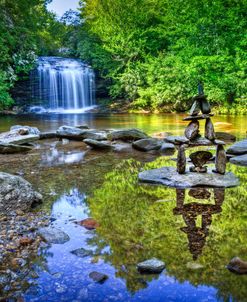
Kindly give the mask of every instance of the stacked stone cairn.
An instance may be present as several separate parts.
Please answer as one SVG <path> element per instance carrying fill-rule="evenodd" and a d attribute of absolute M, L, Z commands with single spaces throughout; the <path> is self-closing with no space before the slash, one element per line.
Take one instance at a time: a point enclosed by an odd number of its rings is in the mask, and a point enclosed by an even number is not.
<path fill-rule="evenodd" d="M 205 95 L 199 90 L 199 94 L 193 98 L 193 104 L 190 110 L 190 115 L 182 120 L 190 121 L 184 132 L 185 136 L 183 137 L 173 137 L 172 141 L 176 146 L 178 150 L 177 161 L 177 172 L 180 174 L 184 174 L 186 171 L 186 161 L 185 150 L 190 147 L 205 146 L 216 146 L 215 169 L 212 171 L 221 174 L 225 174 L 227 160 L 226 155 L 224 148 L 225 142 L 216 139 L 214 128 L 211 118 L 213 115 L 211 111 L 210 105 Z M 211 152 L 207 151 L 198 151 L 193 153 L 189 156 L 193 164 L 190 168 L 190 172 L 207 173 L 207 166 L 203 166 L 210 160 L 212 160 L 213 156 Z M 199 124 L 199 120 L 205 120 L 205 128 L 204 137 L 200 136 Z"/>

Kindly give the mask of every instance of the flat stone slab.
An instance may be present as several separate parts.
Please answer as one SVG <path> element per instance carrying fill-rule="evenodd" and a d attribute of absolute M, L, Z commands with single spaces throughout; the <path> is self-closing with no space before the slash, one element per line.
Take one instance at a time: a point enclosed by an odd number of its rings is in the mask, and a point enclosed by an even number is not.
<path fill-rule="evenodd" d="M 245 155 L 235 156 L 231 158 L 230 157 L 230 161 L 233 165 L 234 164 L 242 166 L 247 166 L 247 154 L 243 154 Z"/>
<path fill-rule="evenodd" d="M 243 139 L 245 140 L 239 141 L 237 142 L 228 148 L 226 152 L 230 154 L 239 155 L 246 154 L 247 152 L 247 139 Z"/>
<path fill-rule="evenodd" d="M 210 113 L 208 114 L 194 115 L 183 118 L 184 121 L 198 120 L 210 118 L 215 115 Z"/>
<path fill-rule="evenodd" d="M 9 144 L 22 145 L 39 140 L 39 135 L 32 134 L 24 135 L 17 135 L 13 133 L 10 132 L 6 134 L 1 134 L 0 137 L 0 143 Z"/>
<path fill-rule="evenodd" d="M 182 188 L 199 187 L 203 186 L 214 187 L 233 187 L 239 185 L 239 181 L 237 177 L 231 172 L 227 172 L 227 173 L 223 175 L 213 172 L 209 167 L 207 173 L 194 173 L 187 170 L 185 174 L 180 174 L 177 172 L 175 167 L 161 167 L 163 168 L 149 170 L 145 171 L 139 173 L 138 177 L 141 182 L 157 184 L 160 184 L 172 187 Z"/>

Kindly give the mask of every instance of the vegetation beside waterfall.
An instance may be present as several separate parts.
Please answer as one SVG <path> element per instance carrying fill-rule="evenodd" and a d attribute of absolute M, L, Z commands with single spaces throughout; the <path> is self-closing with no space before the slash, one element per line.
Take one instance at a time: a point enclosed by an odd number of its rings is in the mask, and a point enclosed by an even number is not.
<path fill-rule="evenodd" d="M 209 100 L 218 107 L 219 113 L 247 113 L 246 99 L 247 95 L 246 65 L 247 61 L 246 51 L 247 41 L 246 35 L 247 23 L 246 19 L 247 5 L 246 0 L 232 1 L 218 0 L 212 1 L 202 1 L 134 0 L 127 1 L 117 0 L 86 0 L 81 2 L 80 15 L 69 10 L 59 21 L 55 15 L 47 10 L 46 5 L 51 0 L 32 0 L 12 2 L 8 0 L 0 2 L 1 26 L 0 53 L 0 108 L 9 105 L 12 101 L 8 92 L 18 75 L 27 74 L 32 67 L 37 55 L 58 55 L 58 49 L 65 49 L 67 56 L 78 57 L 90 63 L 105 81 L 111 100 L 129 100 L 132 110 L 181 111 L 187 110 L 191 102 L 191 96 L 195 95 L 198 81 L 202 81 Z"/>

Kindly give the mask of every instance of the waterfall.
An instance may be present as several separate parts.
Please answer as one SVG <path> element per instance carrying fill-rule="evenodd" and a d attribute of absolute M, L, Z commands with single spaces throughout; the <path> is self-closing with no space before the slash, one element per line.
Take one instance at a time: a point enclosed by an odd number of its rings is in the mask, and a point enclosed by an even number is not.
<path fill-rule="evenodd" d="M 78 111 L 95 105 L 95 76 L 93 71 L 90 67 L 79 60 L 73 59 L 54 57 L 39 57 L 37 68 L 31 73 L 32 89 L 32 96 L 39 104 L 45 107 L 50 111 Z"/>

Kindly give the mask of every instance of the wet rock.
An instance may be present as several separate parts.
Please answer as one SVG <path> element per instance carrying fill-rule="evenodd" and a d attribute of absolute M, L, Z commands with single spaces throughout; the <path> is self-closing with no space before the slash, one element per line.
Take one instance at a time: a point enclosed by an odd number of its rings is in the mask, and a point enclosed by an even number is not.
<path fill-rule="evenodd" d="M 175 148 L 174 144 L 170 143 L 163 143 L 159 151 L 163 154 L 166 155 L 171 155 L 175 152 Z"/>
<path fill-rule="evenodd" d="M 223 146 L 218 144 L 216 152 L 215 164 L 216 172 L 222 174 L 224 174 L 226 170 L 226 164 L 227 162 L 226 153 Z"/>
<path fill-rule="evenodd" d="M 99 227 L 99 223 L 95 220 L 92 218 L 89 218 L 85 219 L 81 221 L 80 221 L 76 223 L 84 227 L 89 230 L 91 230 L 95 229 Z"/>
<path fill-rule="evenodd" d="M 42 201 L 42 195 L 35 191 L 30 183 L 18 176 L 13 175 L 1 172 L 0 173 L 0 213 L 8 213 L 9 211 L 18 209 L 24 211 L 29 210 L 33 205 Z"/>
<path fill-rule="evenodd" d="M 184 174 L 186 170 L 186 160 L 185 151 L 185 147 L 186 146 L 182 145 L 178 147 L 177 164 L 177 172 L 180 174 Z"/>
<path fill-rule="evenodd" d="M 147 260 L 143 262 L 137 264 L 137 268 L 139 272 L 144 273 L 152 273 L 157 274 L 161 273 L 164 269 L 165 268 L 165 264 L 164 262 L 159 260 L 155 258 L 154 258 Z"/>
<path fill-rule="evenodd" d="M 53 131 L 51 132 L 42 132 L 40 133 L 40 137 L 41 141 L 43 139 L 48 139 L 57 138 L 57 133 Z"/>
<path fill-rule="evenodd" d="M 194 189 L 190 189 L 189 194 L 188 192 L 189 196 L 190 196 L 196 199 L 209 199 L 211 195 L 211 194 L 207 189 L 203 188 L 192 188 Z"/>
<path fill-rule="evenodd" d="M 50 244 L 63 244 L 66 242 L 70 240 L 70 238 L 66 233 L 61 230 L 54 227 L 43 227 L 45 228 L 40 228 L 38 231 L 39 236 L 46 242 Z"/>
<path fill-rule="evenodd" d="M 68 126 L 61 126 L 56 132 L 58 137 L 63 138 L 67 138 L 73 140 L 82 140 L 87 139 L 102 140 L 106 140 L 106 134 L 104 131 L 90 130 L 79 129 L 79 128 Z"/>
<path fill-rule="evenodd" d="M 245 155 L 235 156 L 231 158 L 230 159 L 230 163 L 242 166 L 247 166 L 247 154 L 243 154 Z"/>
<path fill-rule="evenodd" d="M 205 267 L 199 263 L 193 262 L 189 262 L 186 264 L 186 268 L 192 270 L 197 270 L 202 269 Z"/>
<path fill-rule="evenodd" d="M 237 142 L 228 148 L 226 152 L 230 154 L 238 155 L 247 154 L 247 139 L 244 139 L 244 140 Z"/>
<path fill-rule="evenodd" d="M 238 257 L 235 257 L 232 259 L 231 260 L 227 266 L 228 270 L 237 274 L 247 274 L 247 262 L 245 261 L 244 261 Z"/>
<path fill-rule="evenodd" d="M 179 144 L 188 143 L 189 141 L 189 139 L 184 136 L 169 136 L 165 138 L 165 142 L 166 142 L 174 144 Z"/>
<path fill-rule="evenodd" d="M 207 163 L 213 156 L 211 152 L 207 151 L 198 151 L 189 155 L 189 157 L 191 160 L 195 167 L 203 167 L 203 165 Z"/>
<path fill-rule="evenodd" d="M 14 131 L 20 134 L 21 135 L 29 134 L 40 135 L 40 130 L 38 128 L 34 127 L 18 125 L 17 125 L 10 127 L 10 131 Z M 21 134 L 21 132 L 24 133 L 26 134 Z"/>
<path fill-rule="evenodd" d="M 82 258 L 92 255 L 92 252 L 87 250 L 83 248 L 78 248 L 80 249 L 77 249 L 70 252 L 78 257 Z"/>
<path fill-rule="evenodd" d="M 223 141 L 232 142 L 236 141 L 236 136 L 233 135 L 229 133 L 223 132 L 215 132 L 216 139 L 223 140 Z"/>
<path fill-rule="evenodd" d="M 24 135 L 20 135 L 15 133 L 17 132 L 10 132 L 6 133 L 0 134 L 0 143 L 7 144 L 23 145 L 26 144 L 39 140 L 39 135 L 32 134 Z"/>
<path fill-rule="evenodd" d="M 33 148 L 29 146 L 25 146 L 13 144 L 5 143 L 0 143 L 0 154 L 10 154 L 26 152 L 31 151 Z"/>
<path fill-rule="evenodd" d="M 199 133 L 199 123 L 196 119 L 195 121 L 191 121 L 187 127 L 186 126 L 185 133 L 184 132 L 185 136 L 185 137 L 189 139 L 189 140 L 193 139 L 197 137 Z"/>
<path fill-rule="evenodd" d="M 89 276 L 94 281 L 98 283 L 104 283 L 108 278 L 109 277 L 105 274 L 100 273 L 98 272 L 94 271 L 90 273 Z"/>
<path fill-rule="evenodd" d="M 199 114 L 200 110 L 201 110 L 199 101 L 197 100 L 196 99 L 192 105 L 191 109 L 190 110 L 190 114 L 191 116 L 195 116 Z"/>
<path fill-rule="evenodd" d="M 210 118 L 208 118 L 207 120 L 206 118 L 205 129 L 205 137 L 210 140 L 212 141 L 213 140 L 216 138 L 214 130 L 214 127 L 212 122 Z"/>
<path fill-rule="evenodd" d="M 145 171 L 139 173 L 139 180 L 146 183 L 162 184 L 167 186 L 181 188 L 199 187 L 203 186 L 214 187 L 233 187 L 239 185 L 239 181 L 237 177 L 233 173 L 229 172 L 225 173 L 224 175 L 213 173 L 211 169 L 208 169 L 208 174 L 196 173 L 189 173 L 187 170 L 185 174 L 178 174 L 174 167 L 161 167 L 163 168 L 149 170 Z"/>
<path fill-rule="evenodd" d="M 82 141 L 91 147 L 95 149 L 104 150 L 111 150 L 113 149 L 113 145 L 112 147 L 111 143 L 107 142 L 99 141 L 91 139 L 86 139 Z"/>
<path fill-rule="evenodd" d="M 129 129 L 115 130 L 111 132 L 107 135 L 107 139 L 112 140 L 117 140 L 130 141 L 134 141 L 146 138 L 148 137 L 144 132 L 138 129 L 132 128 L 134 129 Z"/>
<path fill-rule="evenodd" d="M 159 150 L 161 148 L 162 142 L 156 139 L 152 138 L 147 138 L 139 140 L 138 140 L 132 143 L 133 148 L 138 150 L 141 151 L 147 152 L 148 151 L 155 150 Z"/>

